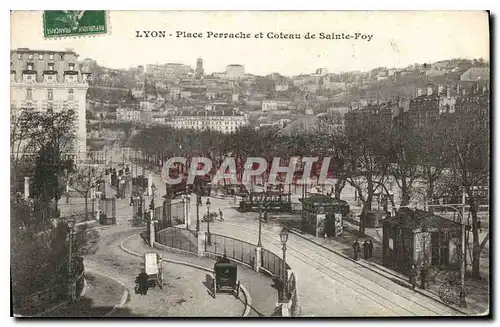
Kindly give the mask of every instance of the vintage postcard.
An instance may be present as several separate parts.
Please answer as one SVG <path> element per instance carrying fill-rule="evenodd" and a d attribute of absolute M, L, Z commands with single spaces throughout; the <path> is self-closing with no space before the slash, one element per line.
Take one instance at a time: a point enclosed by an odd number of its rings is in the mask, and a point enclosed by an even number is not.
<path fill-rule="evenodd" d="M 158 11 L 61 10 L 57 11 L 12 11 L 10 60 L 11 284 L 13 317 L 231 317 L 235 318 L 302 317 L 358 318 L 363 317 L 488 317 L 490 313 L 490 211 L 490 16 L 484 11 Z"/>

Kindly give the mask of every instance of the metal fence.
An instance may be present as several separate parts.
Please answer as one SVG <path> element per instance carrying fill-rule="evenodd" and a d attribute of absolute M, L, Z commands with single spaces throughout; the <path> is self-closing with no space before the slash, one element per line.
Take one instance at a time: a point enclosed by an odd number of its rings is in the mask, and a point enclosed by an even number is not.
<path fill-rule="evenodd" d="M 198 251 L 198 242 L 196 234 L 192 231 L 184 229 L 172 227 L 166 229 L 160 230 L 155 233 L 155 241 L 163 245 L 183 250 L 190 252 L 197 253 Z"/>
<path fill-rule="evenodd" d="M 263 248 L 261 252 L 262 263 L 262 267 L 264 268 L 270 272 L 275 276 L 281 279 L 283 278 L 283 262 L 282 258 L 281 258 L 272 252 Z"/>
<path fill-rule="evenodd" d="M 163 229 L 186 223 L 185 222 L 185 211 L 184 205 L 181 201 L 168 203 L 168 201 L 164 201 L 163 205 L 155 208 L 154 213 L 154 219 L 158 221 L 158 225 L 157 225 L 159 229 Z"/>
<path fill-rule="evenodd" d="M 217 255 L 224 255 L 224 253 L 228 257 L 253 266 L 255 261 L 255 250 L 256 246 L 250 243 L 246 242 L 230 237 L 218 234 L 211 233 L 211 244 L 210 246 L 206 240 L 205 245 L 205 251 Z"/>

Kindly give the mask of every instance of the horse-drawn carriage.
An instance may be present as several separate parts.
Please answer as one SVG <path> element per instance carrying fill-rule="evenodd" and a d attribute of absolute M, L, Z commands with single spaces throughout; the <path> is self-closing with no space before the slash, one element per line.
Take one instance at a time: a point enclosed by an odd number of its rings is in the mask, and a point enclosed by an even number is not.
<path fill-rule="evenodd" d="M 225 256 L 218 259 L 214 266 L 214 276 L 215 274 L 214 283 L 215 281 L 214 290 L 214 294 L 221 292 L 234 293 L 237 297 L 239 293 L 239 288 L 240 283 L 237 279 L 237 265 L 231 262 Z"/>
<path fill-rule="evenodd" d="M 163 279 L 162 260 L 162 256 L 156 253 L 145 253 L 144 256 L 143 267 L 145 272 L 148 276 L 148 286 L 153 286 L 158 285 L 162 290 L 163 286 Z"/>

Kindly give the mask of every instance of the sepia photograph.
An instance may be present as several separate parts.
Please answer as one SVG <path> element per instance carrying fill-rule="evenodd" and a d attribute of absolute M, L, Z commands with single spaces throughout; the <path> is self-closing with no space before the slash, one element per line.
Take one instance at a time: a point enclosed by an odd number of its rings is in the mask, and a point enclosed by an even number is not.
<path fill-rule="evenodd" d="M 310 11 L 12 10 L 10 14 L 10 302 L 12 317 L 118 318 L 131 317 L 266 319 L 317 317 L 330 318 L 491 318 L 491 211 L 490 205 L 491 151 L 490 12 L 485 11 Z"/>

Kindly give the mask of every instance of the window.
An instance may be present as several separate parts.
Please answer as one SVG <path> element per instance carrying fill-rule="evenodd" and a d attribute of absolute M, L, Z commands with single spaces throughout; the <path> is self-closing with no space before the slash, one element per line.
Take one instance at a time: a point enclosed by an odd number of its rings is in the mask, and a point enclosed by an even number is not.
<path fill-rule="evenodd" d="M 54 63 L 48 63 L 48 70 L 54 70 Z"/>
<path fill-rule="evenodd" d="M 19 60 L 22 59 L 22 54 L 20 53 L 18 53 L 18 58 Z"/>
<path fill-rule="evenodd" d="M 43 60 L 43 54 L 39 54 L 38 57 L 39 60 Z"/>
<path fill-rule="evenodd" d="M 27 89 L 26 100 L 32 100 L 32 89 L 30 88 Z"/>
<path fill-rule="evenodd" d="M 32 63 L 28 63 L 27 66 L 27 70 L 28 70 L 32 71 L 33 69 L 33 64 Z"/>
<path fill-rule="evenodd" d="M 71 101 L 75 100 L 74 99 L 74 91 L 73 89 L 69 89 L 68 92 L 69 92 L 68 96 L 68 100 Z"/>
<path fill-rule="evenodd" d="M 52 53 L 53 54 L 49 54 L 49 60 L 54 60 L 54 54 Z"/>
<path fill-rule="evenodd" d="M 70 71 L 74 71 L 75 69 L 75 64 L 73 63 L 69 63 L 69 69 Z"/>
<path fill-rule="evenodd" d="M 53 91 L 54 90 L 50 89 L 49 88 L 47 96 L 48 100 L 53 100 Z"/>

